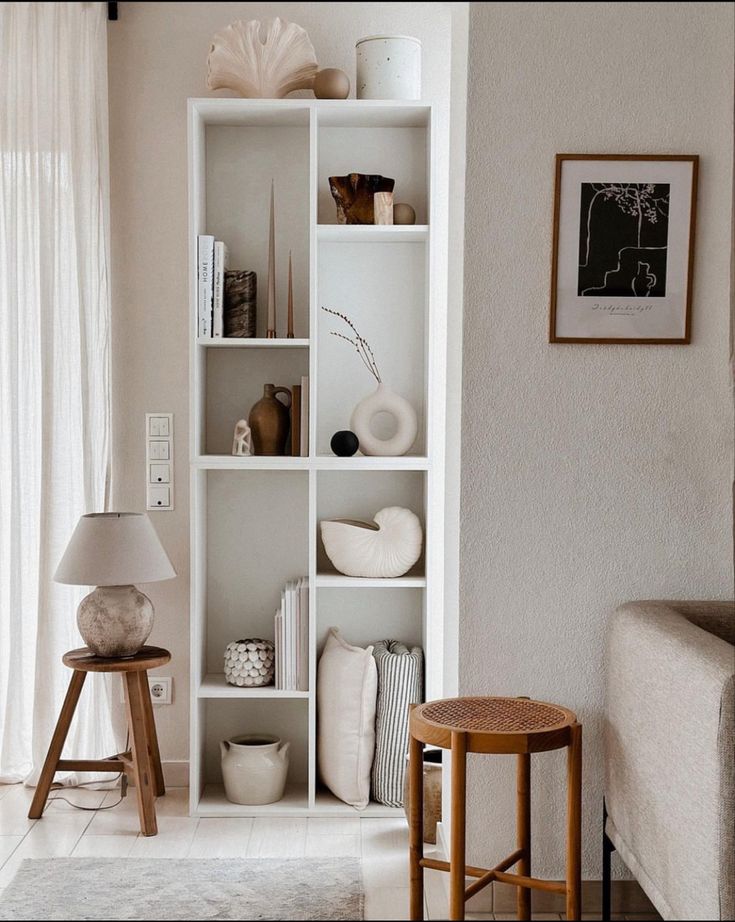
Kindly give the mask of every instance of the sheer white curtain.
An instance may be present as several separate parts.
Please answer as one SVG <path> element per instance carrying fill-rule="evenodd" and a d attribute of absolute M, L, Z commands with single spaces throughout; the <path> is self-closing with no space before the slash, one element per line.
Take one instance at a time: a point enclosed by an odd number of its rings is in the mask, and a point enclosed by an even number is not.
<path fill-rule="evenodd" d="M 80 514 L 105 509 L 109 487 L 110 453 L 110 334 L 106 22 L 105 3 L 28 3 L 0 2 L 0 781 L 36 781 L 70 677 L 60 658 L 64 651 L 82 645 L 74 623 L 77 602 L 89 590 L 53 584 L 52 575 Z M 65 751 L 71 756 L 93 758 L 114 753 L 108 683 L 89 677 Z"/>

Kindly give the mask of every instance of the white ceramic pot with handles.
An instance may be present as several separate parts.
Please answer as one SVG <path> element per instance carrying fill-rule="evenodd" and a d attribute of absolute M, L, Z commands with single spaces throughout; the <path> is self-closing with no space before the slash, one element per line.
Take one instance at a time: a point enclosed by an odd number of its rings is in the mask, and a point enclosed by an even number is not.
<path fill-rule="evenodd" d="M 263 805 L 276 802 L 283 797 L 289 764 L 289 742 L 282 743 L 277 737 L 260 734 L 246 734 L 220 743 L 222 772 L 226 796 L 231 802 L 246 805 Z"/>

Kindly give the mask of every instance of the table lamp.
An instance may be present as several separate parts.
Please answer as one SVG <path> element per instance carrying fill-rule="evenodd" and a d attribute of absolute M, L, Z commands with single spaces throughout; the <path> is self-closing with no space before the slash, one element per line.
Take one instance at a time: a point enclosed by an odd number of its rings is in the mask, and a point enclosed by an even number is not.
<path fill-rule="evenodd" d="M 132 584 L 166 580 L 175 577 L 176 573 L 162 546 L 150 520 L 146 513 L 90 513 L 80 518 L 54 576 L 56 582 L 75 585 L 97 585 L 95 589 L 82 600 L 77 610 L 77 622 L 80 634 L 91 651 L 101 657 L 129 657 L 138 652 L 150 634 L 153 625 L 154 609 L 150 599 Z"/>

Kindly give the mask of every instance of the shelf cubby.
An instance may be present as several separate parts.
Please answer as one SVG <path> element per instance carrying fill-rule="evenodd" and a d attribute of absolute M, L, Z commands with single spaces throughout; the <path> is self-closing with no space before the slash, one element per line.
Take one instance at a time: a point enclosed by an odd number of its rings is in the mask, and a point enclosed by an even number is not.
<path fill-rule="evenodd" d="M 301 378 L 309 374 L 309 349 L 292 348 L 271 349 L 250 349 L 245 353 L 235 349 L 218 349 L 206 356 L 205 454 L 223 455 L 231 452 L 235 422 L 242 418 L 247 419 L 251 408 L 263 395 L 264 384 L 269 383 L 290 388 L 301 383 Z"/>
<path fill-rule="evenodd" d="M 424 525 L 424 476 L 421 472 L 405 471 L 320 471 L 317 475 L 317 579 L 332 577 L 341 581 L 351 579 L 336 573 L 325 552 L 318 523 L 322 520 L 343 518 L 370 521 L 379 510 L 391 506 L 403 506 L 414 512 Z M 422 579 L 424 571 L 424 553 L 406 578 Z M 388 586 L 391 580 L 380 581 Z"/>
<path fill-rule="evenodd" d="M 317 650 L 320 654 L 329 629 L 333 626 L 338 626 L 348 642 L 360 646 L 366 646 L 381 640 L 399 640 L 409 646 L 415 645 L 423 646 L 423 601 L 421 589 L 387 586 L 383 588 L 364 588 L 357 591 L 351 588 L 317 588 Z"/>
<path fill-rule="evenodd" d="M 209 675 L 222 672 L 224 652 L 228 642 L 248 637 L 273 638 L 273 619 L 285 582 L 308 574 L 308 473 L 297 471 L 213 471 L 208 473 L 206 632 L 205 673 Z"/>
<path fill-rule="evenodd" d="M 269 735 L 290 743 L 287 785 L 305 788 L 308 783 L 309 744 L 308 739 L 307 700 L 271 699 L 259 698 L 207 700 L 205 707 L 206 713 L 205 784 L 222 784 L 220 741 L 244 734 Z"/>
<path fill-rule="evenodd" d="M 376 174 L 395 179 L 394 201 L 411 204 L 415 209 L 417 225 L 428 224 L 427 134 L 426 125 L 409 126 L 384 125 L 332 125 L 320 118 L 318 149 L 318 220 L 321 225 L 337 225 L 336 206 L 329 187 L 329 177 L 347 175 L 351 173 Z"/>
<path fill-rule="evenodd" d="M 427 253 L 424 243 L 399 240 L 389 245 L 370 242 L 338 243 L 327 241 L 320 246 L 318 265 L 318 305 L 346 314 L 371 347 L 383 382 L 411 403 L 418 416 L 418 435 L 409 453 L 421 455 L 425 452 L 426 371 L 425 338 Z M 317 322 L 318 339 L 317 452 L 327 454 L 334 431 L 349 429 L 351 412 L 357 403 L 375 390 L 377 383 L 352 347 L 332 332 L 352 335 L 345 321 L 320 309 Z M 392 435 L 390 418 L 382 420 L 379 414 L 374 421 L 375 434 L 385 438 Z"/>
<path fill-rule="evenodd" d="M 257 277 L 257 299 L 256 328 L 258 337 L 265 337 L 267 325 L 267 278 L 271 180 L 275 182 L 276 310 L 277 332 L 285 337 L 287 315 L 288 252 L 292 251 L 294 299 L 294 333 L 303 338 L 309 336 L 309 200 L 310 138 L 308 122 L 303 125 L 233 125 L 209 124 L 206 129 L 206 232 L 227 243 L 230 253 L 230 268 L 255 270 Z"/>
<path fill-rule="evenodd" d="M 357 812 L 321 787 L 317 757 L 317 659 L 328 628 L 337 625 L 349 642 L 365 645 L 389 639 L 422 646 L 426 656 L 426 695 L 441 696 L 443 617 L 444 314 L 447 306 L 435 276 L 446 256 L 446 232 L 434 233 L 436 167 L 432 160 L 432 106 L 421 103 L 348 100 L 211 98 L 189 101 L 191 447 L 191 812 L 200 816 L 353 816 Z M 224 681 L 223 654 L 228 642 L 247 636 L 274 638 L 273 618 L 286 580 L 309 576 L 309 691 L 239 688 Z M 396 579 L 352 578 L 336 572 L 323 551 L 318 524 L 322 518 L 372 518 L 379 508 L 402 505 L 418 514 L 424 530 L 424 553 L 411 571 Z M 399 457 L 333 456 L 329 443 L 335 430 L 349 428 L 353 407 L 377 386 L 350 346 L 330 334 L 340 321 L 320 310 L 321 304 L 347 314 L 373 348 L 383 381 L 414 405 L 419 423 L 418 436 L 408 454 Z M 210 233 L 229 244 L 231 267 L 253 269 L 258 275 L 257 338 L 201 340 L 197 328 L 196 234 Z M 246 417 L 267 383 L 290 387 L 309 376 L 309 457 L 231 456 L 234 423 Z M 284 799 L 272 805 L 248 806 L 227 802 L 221 782 L 219 742 L 235 734 L 268 733 L 291 741 L 291 766 Z M 376 172 L 396 179 L 396 199 L 416 208 L 418 224 L 410 226 L 338 226 L 327 177 L 350 172 Z M 270 179 L 276 182 L 277 339 L 265 339 Z M 294 260 L 295 339 L 285 339 L 288 249 Z M 360 816 L 393 816 L 402 811 L 371 803 Z M 374 419 L 376 434 L 390 435 L 390 419 Z"/>

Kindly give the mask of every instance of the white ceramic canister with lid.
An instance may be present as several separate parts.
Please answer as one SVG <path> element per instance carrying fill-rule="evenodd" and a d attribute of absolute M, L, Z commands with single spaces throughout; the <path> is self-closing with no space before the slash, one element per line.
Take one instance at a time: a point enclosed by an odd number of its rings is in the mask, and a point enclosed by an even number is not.
<path fill-rule="evenodd" d="M 409 36 L 391 35 L 377 35 L 363 38 L 356 43 L 356 95 L 358 99 L 417 100 L 421 99 L 421 40 Z"/>

